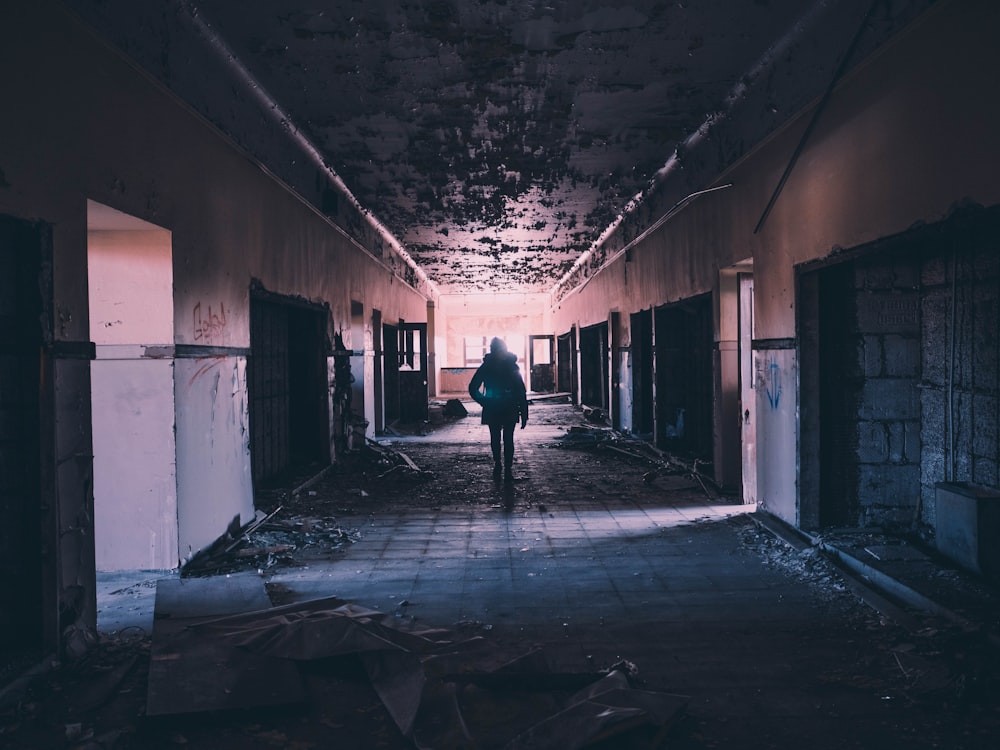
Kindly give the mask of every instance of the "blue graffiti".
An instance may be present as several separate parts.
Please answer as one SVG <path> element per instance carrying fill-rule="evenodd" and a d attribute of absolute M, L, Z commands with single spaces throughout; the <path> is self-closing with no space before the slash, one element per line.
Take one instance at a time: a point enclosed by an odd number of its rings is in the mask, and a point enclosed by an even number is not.
<path fill-rule="evenodd" d="M 766 389 L 766 394 L 772 410 L 776 410 L 779 405 L 782 392 L 781 373 L 780 365 L 772 358 L 768 366 L 769 385 Z"/>

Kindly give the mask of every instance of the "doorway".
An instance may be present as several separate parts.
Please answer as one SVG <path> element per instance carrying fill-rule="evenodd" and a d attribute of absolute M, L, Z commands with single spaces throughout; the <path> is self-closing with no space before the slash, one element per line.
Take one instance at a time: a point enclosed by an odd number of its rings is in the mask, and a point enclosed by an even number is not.
<path fill-rule="evenodd" d="M 0 215 L 0 518 L 0 574 L 4 583 L 3 603 L 0 607 L 0 632 L 6 634 L 0 646 L 0 665 L 4 653 L 33 652 L 44 647 L 45 620 L 43 592 L 46 575 L 42 549 L 55 547 L 55 539 L 43 539 L 43 524 L 41 470 L 41 367 L 43 302 L 40 294 L 41 252 L 42 240 L 40 226 Z"/>
<path fill-rule="evenodd" d="M 350 360 L 352 380 L 351 389 L 351 423 L 357 425 L 362 425 L 366 420 L 367 405 L 366 396 L 368 383 L 366 381 L 366 352 L 364 306 L 362 302 L 351 300 L 351 347 L 352 352 Z"/>
<path fill-rule="evenodd" d="M 382 330 L 382 336 L 384 391 L 384 403 L 385 425 L 387 427 L 400 419 L 400 378 L 399 345 L 400 331 L 398 326 L 383 323 Z"/>
<path fill-rule="evenodd" d="M 372 316 L 373 374 L 373 395 L 374 407 L 373 411 L 374 417 L 372 428 L 374 434 L 383 434 L 386 426 L 385 407 L 384 362 L 382 314 L 380 310 L 373 309 Z"/>
<path fill-rule="evenodd" d="M 538 393 L 552 393 L 555 387 L 554 337 L 550 335 L 530 335 L 529 340 L 529 367 L 530 375 L 529 390 Z"/>
<path fill-rule="evenodd" d="M 576 331 L 575 327 L 568 332 L 557 337 L 557 365 L 556 369 L 557 379 L 557 388 L 560 393 L 571 393 L 572 403 L 579 403 L 577 391 L 577 376 L 576 365 L 577 361 L 576 350 Z"/>
<path fill-rule="evenodd" d="M 653 343 L 653 315 L 651 309 L 635 313 L 630 316 L 631 330 L 631 353 L 632 365 L 631 369 L 632 395 L 632 433 L 642 439 L 652 441 L 654 432 Z"/>
<path fill-rule="evenodd" d="M 175 426 L 173 273 L 171 232 L 93 201 L 88 201 L 88 266 L 90 338 L 95 344 L 96 357 L 91 364 L 91 392 L 94 470 L 95 562 L 98 571 L 175 569 L 179 564 Z"/>
<path fill-rule="evenodd" d="M 713 453 L 713 395 L 712 352 L 713 344 L 711 295 L 703 296 L 657 308 L 654 312 L 656 420 L 657 443 L 659 447 L 683 453 L 707 462 L 711 461 Z"/>
<path fill-rule="evenodd" d="M 327 465 L 330 457 L 328 436 L 329 422 L 328 407 L 326 322 L 328 313 L 323 307 L 253 289 L 250 301 L 250 354 L 247 370 L 253 480 L 257 486 L 281 480 L 287 475 Z"/>
<path fill-rule="evenodd" d="M 581 404 L 607 410 L 609 405 L 608 353 L 609 349 L 608 332 L 608 322 L 582 328 L 580 332 L 580 372 Z"/>
<path fill-rule="evenodd" d="M 422 323 L 404 323 L 399 326 L 399 342 L 397 354 L 399 366 L 398 374 L 399 384 L 400 418 L 404 423 L 422 422 L 428 418 L 427 341 L 427 325 Z"/>

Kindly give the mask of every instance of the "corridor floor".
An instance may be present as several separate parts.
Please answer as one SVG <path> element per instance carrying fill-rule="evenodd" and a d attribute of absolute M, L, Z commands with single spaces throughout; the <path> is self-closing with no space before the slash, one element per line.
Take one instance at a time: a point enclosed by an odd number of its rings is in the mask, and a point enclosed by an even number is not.
<path fill-rule="evenodd" d="M 335 520 L 355 541 L 326 550 L 318 543 L 296 552 L 291 563 L 259 567 L 273 605 L 334 596 L 396 616 L 400 621 L 480 638 L 499 663 L 541 648 L 553 670 L 575 673 L 595 671 L 625 660 L 633 665 L 638 687 L 687 697 L 686 713 L 671 729 L 664 748 L 993 748 L 1000 728 L 995 689 L 976 690 L 958 643 L 965 636 L 929 619 L 918 633 L 898 627 L 851 595 L 839 575 L 814 549 L 796 552 L 753 523 L 750 507 L 710 494 L 690 475 L 648 477 L 650 466 L 613 451 L 587 447 L 586 428 L 578 441 L 562 440 L 571 426 L 585 427 L 580 411 L 569 405 L 538 404 L 525 431 L 517 430 L 516 482 L 493 481 L 486 432 L 475 414 L 437 426 L 427 435 L 387 440 L 432 476 L 420 477 L 376 466 L 349 471 L 334 467 L 325 478 L 293 497 L 284 497 L 281 515 L 326 529 L 315 519 Z M 98 664 L 94 675 L 56 674 L 62 702 L 38 700 L 34 713 L 11 732 L 0 723 L 0 739 L 15 747 L 57 746 L 135 748 L 409 748 L 413 742 L 402 736 L 374 693 L 357 675 L 307 675 L 308 701 L 300 712 L 256 710 L 211 716 L 143 718 L 149 639 L 124 645 L 108 634 L 109 658 L 132 647 L 141 657 L 115 697 L 97 710 L 82 714 L 67 696 L 83 693 L 115 664 Z M 61 729 L 79 724 L 91 743 L 66 743 Z M 499 734 L 454 747 L 503 747 Z M 58 736 L 59 745 L 38 740 Z"/>
<path fill-rule="evenodd" d="M 689 696 L 687 716 L 668 747 L 963 747 L 992 746 L 995 713 L 981 726 L 956 720 L 941 680 L 912 691 L 912 674 L 902 672 L 894 648 L 912 649 L 912 635 L 896 628 L 849 593 L 836 573 L 812 550 L 796 554 L 757 528 L 736 498 L 711 497 L 691 475 L 661 476 L 647 482 L 650 467 L 614 452 L 587 448 L 587 427 L 578 409 L 567 405 L 535 405 L 527 429 L 518 431 L 514 483 L 493 481 L 486 432 L 475 412 L 424 435 L 387 440 L 435 478 L 345 486 L 336 473 L 314 489 L 316 501 L 335 491 L 344 503 L 337 521 L 360 534 L 335 563 L 277 570 L 268 577 L 272 598 L 295 602 L 332 594 L 433 627 L 480 629 L 506 648 L 541 644 L 556 666 L 572 671 L 630 660 L 647 688 Z M 582 428 L 582 440 L 562 440 L 573 426 Z"/>

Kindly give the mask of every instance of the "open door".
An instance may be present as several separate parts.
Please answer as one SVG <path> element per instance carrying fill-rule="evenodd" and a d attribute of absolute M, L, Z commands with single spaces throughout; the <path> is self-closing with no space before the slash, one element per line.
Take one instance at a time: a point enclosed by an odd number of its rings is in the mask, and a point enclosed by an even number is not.
<path fill-rule="evenodd" d="M 581 404 L 607 410 L 609 406 L 609 329 L 607 321 L 596 325 L 582 328 L 580 334 L 580 370 Z"/>
<path fill-rule="evenodd" d="M 742 492 L 743 502 L 747 504 L 756 503 L 757 498 L 756 435 L 756 405 L 752 344 L 754 332 L 753 275 L 748 273 L 740 273 L 738 277 L 739 315 L 738 331 L 739 339 L 739 373 L 742 461 Z"/>
<path fill-rule="evenodd" d="M 571 394 L 573 403 L 578 403 L 577 392 L 576 357 L 576 331 L 575 327 L 568 332 L 557 337 L 557 387 L 559 392 Z"/>
<path fill-rule="evenodd" d="M 404 422 L 422 422 L 428 418 L 427 339 L 427 324 L 419 323 L 408 324 L 404 323 L 399 326 L 399 336 L 398 359 L 399 365 L 400 419 Z"/>
<path fill-rule="evenodd" d="M 385 418 L 384 354 L 383 347 L 382 316 L 380 310 L 374 309 L 372 313 L 372 334 L 373 356 L 373 411 L 374 417 L 372 427 L 374 434 L 380 434 L 384 433 L 386 423 Z"/>
<path fill-rule="evenodd" d="M 656 444 L 660 447 L 706 461 L 712 461 L 713 451 L 714 390 L 713 385 L 713 333 L 711 295 L 702 296 L 656 308 L 654 312 L 656 427 Z"/>
<path fill-rule="evenodd" d="M 530 379 L 528 387 L 530 391 L 538 393 L 550 393 L 555 390 L 554 337 L 551 335 L 530 335 L 529 340 L 529 357 Z"/>

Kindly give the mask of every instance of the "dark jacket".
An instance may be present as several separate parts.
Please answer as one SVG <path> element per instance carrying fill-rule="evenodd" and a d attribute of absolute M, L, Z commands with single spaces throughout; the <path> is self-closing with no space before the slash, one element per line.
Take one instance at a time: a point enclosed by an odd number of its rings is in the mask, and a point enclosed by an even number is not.
<path fill-rule="evenodd" d="M 470 383 L 469 392 L 472 398 L 483 406 L 482 423 L 495 425 L 514 424 L 520 419 L 526 419 L 528 405 L 525 386 L 516 363 L 518 358 L 511 352 L 497 354 L 491 353 L 486 354 L 481 365 L 477 370 Z"/>

